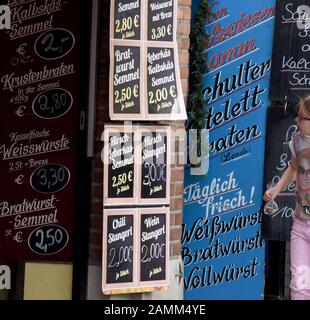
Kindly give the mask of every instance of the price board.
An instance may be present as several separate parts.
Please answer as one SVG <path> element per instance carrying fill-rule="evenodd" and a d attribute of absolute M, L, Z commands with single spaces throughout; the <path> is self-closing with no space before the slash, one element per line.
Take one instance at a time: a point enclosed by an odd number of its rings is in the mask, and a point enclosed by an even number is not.
<path fill-rule="evenodd" d="M 11 29 L 0 31 L 1 53 L 0 86 L 2 115 L 0 119 L 0 172 L 2 179 L 0 190 L 0 250 L 2 259 L 8 261 L 18 261 L 41 260 L 70 262 L 73 257 L 73 229 L 76 207 L 77 163 L 81 160 L 78 156 L 80 112 L 79 103 L 81 96 L 80 88 L 82 75 L 80 67 L 82 59 L 82 40 L 81 34 L 82 22 L 82 2 L 74 0 L 58 1 L 46 1 L 35 0 L 31 1 L 7 1 L 11 11 Z"/>
<path fill-rule="evenodd" d="M 176 34 L 177 18 L 177 1 L 173 0 L 168 1 L 164 0 L 154 1 L 118 1 L 112 2 L 111 9 L 110 34 L 110 54 L 111 58 L 110 69 L 110 91 L 109 110 L 111 120 L 138 120 L 142 121 L 159 120 L 186 120 L 186 113 L 182 90 L 179 65 Z"/>
<path fill-rule="evenodd" d="M 169 204 L 170 200 L 170 157 L 171 131 L 169 127 L 140 127 L 140 131 L 141 155 L 142 159 L 141 163 L 140 186 L 140 204 L 155 204 L 159 203 L 164 204 Z"/>
<path fill-rule="evenodd" d="M 137 280 L 135 279 L 137 278 L 134 267 L 136 256 L 135 248 L 137 229 L 135 218 L 138 212 L 134 209 L 122 209 L 118 210 L 108 210 L 104 211 L 104 222 L 103 255 L 103 288 L 105 289 L 132 287 Z"/>
<path fill-rule="evenodd" d="M 103 228 L 103 250 L 102 289 L 104 294 L 151 291 L 155 288 L 163 288 L 169 286 L 169 241 L 170 237 L 169 224 L 169 208 L 147 208 L 141 209 L 127 208 L 125 209 L 105 209 L 103 213 L 104 217 Z"/>
<path fill-rule="evenodd" d="M 104 188 L 104 206 L 114 206 L 148 204 L 169 204 L 170 200 L 170 170 L 171 130 L 169 126 L 139 126 L 125 127 L 117 125 L 106 125 L 104 133 L 104 148 L 103 152 L 104 172 L 103 182 Z"/>
<path fill-rule="evenodd" d="M 139 274 L 140 278 L 140 284 L 144 286 L 156 284 L 167 284 L 168 278 L 169 252 L 169 215 L 166 208 L 148 208 L 144 209 L 141 209 L 140 220 L 140 265 L 139 263 L 140 270 Z"/>

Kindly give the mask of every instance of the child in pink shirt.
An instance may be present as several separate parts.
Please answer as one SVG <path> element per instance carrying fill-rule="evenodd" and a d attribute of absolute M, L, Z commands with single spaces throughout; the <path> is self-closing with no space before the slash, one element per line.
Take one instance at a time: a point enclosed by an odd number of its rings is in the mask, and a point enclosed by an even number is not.
<path fill-rule="evenodd" d="M 264 197 L 265 202 L 276 198 L 280 192 L 288 186 L 292 181 L 296 181 L 296 207 L 294 221 L 291 233 L 291 272 L 292 276 L 290 285 L 291 291 L 291 300 L 310 300 L 310 95 L 300 102 L 299 113 L 295 120 L 299 130 L 294 136 L 290 143 L 290 147 L 292 154 L 292 159 L 290 167 L 286 170 L 276 186 L 266 191 Z"/>

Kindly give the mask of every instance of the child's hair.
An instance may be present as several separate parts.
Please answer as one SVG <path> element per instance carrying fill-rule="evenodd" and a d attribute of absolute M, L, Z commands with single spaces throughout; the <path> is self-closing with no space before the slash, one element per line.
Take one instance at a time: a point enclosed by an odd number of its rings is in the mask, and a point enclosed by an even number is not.
<path fill-rule="evenodd" d="M 299 104 L 300 108 L 301 109 L 308 115 L 306 116 L 310 116 L 310 95 L 308 96 L 307 96 L 301 100 Z"/>

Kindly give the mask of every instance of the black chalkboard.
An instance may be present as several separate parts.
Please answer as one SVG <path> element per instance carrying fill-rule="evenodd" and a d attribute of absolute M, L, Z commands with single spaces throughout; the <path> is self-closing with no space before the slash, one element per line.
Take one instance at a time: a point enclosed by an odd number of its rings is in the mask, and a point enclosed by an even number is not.
<path fill-rule="evenodd" d="M 113 87 L 113 91 L 110 93 L 113 97 L 113 111 L 117 114 L 140 114 L 140 47 L 128 46 L 114 46 L 114 66 Z"/>
<path fill-rule="evenodd" d="M 148 0 L 148 41 L 173 41 L 174 33 L 174 0 Z"/>
<path fill-rule="evenodd" d="M 148 110 L 150 114 L 163 114 L 172 113 L 177 104 L 178 93 L 175 70 L 174 48 L 160 48 L 148 47 L 147 54 L 147 78 Z"/>
<path fill-rule="evenodd" d="M 134 178 L 135 174 L 134 169 L 134 154 L 133 137 L 133 133 L 125 133 L 127 132 L 119 133 L 109 133 L 109 148 L 108 152 L 109 154 L 108 177 L 108 186 L 107 186 L 109 198 L 132 198 L 134 195 Z"/>
<path fill-rule="evenodd" d="M 264 193 L 269 183 L 277 183 L 289 165 L 291 160 L 291 153 L 289 147 L 289 143 L 293 136 L 296 132 L 297 128 L 294 122 L 295 115 L 295 110 L 291 107 L 286 108 L 282 106 L 274 107 L 268 109 L 267 131 L 265 157 Z M 290 233 L 293 220 L 295 205 L 295 185 L 293 182 L 287 189 L 282 191 L 280 195 L 275 200 L 280 210 L 271 215 L 263 214 L 263 226 L 262 224 L 263 237 L 267 240 L 273 240 L 286 241 L 290 239 Z"/>
<path fill-rule="evenodd" d="M 140 40 L 141 34 L 141 0 L 135 0 L 137 1 L 129 0 L 115 0 L 114 9 L 114 38 L 117 39 L 136 40 Z"/>
<path fill-rule="evenodd" d="M 141 214 L 141 248 L 140 257 L 141 261 L 140 270 L 140 281 L 151 281 L 166 280 L 166 246 L 168 245 L 166 242 L 166 234 L 167 230 L 166 219 L 166 214 Z"/>
<path fill-rule="evenodd" d="M 135 231 L 134 228 L 134 219 L 133 215 L 112 215 L 107 217 L 107 259 L 106 264 L 107 268 L 106 279 L 106 284 L 124 283 L 133 282 L 133 237 Z"/>
<path fill-rule="evenodd" d="M 37 40 L 35 44 L 35 50 L 38 55 L 42 58 L 46 60 L 51 60 L 58 59 L 64 56 L 70 52 L 73 47 L 75 43 L 75 39 L 73 34 L 69 30 L 65 29 L 57 28 L 46 32 L 41 35 Z"/>
<path fill-rule="evenodd" d="M 271 78 L 270 93 L 270 98 L 274 100 L 278 99 L 283 100 L 285 96 L 290 100 L 297 100 L 308 92 L 309 88 L 310 72 L 310 61 L 309 57 L 310 49 L 310 21 L 304 20 L 310 16 L 310 9 L 309 2 L 302 0 L 277 0 L 276 11 L 276 17 L 274 43 L 273 50 Z"/>
<path fill-rule="evenodd" d="M 167 198 L 167 132 L 142 132 L 142 156 L 141 193 L 141 199 L 152 199 Z"/>

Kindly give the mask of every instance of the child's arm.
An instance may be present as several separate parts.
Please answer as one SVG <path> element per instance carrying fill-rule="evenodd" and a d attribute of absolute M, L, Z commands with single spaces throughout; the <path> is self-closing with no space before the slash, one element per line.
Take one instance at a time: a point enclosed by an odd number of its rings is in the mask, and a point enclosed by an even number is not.
<path fill-rule="evenodd" d="M 294 158 L 293 156 L 290 167 L 286 170 L 279 181 L 276 185 L 275 187 L 269 189 L 265 192 L 264 199 L 265 201 L 269 201 L 276 198 L 280 192 L 284 189 L 294 181 L 296 180 L 297 165 L 295 156 Z"/>

